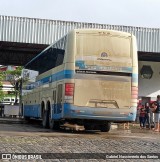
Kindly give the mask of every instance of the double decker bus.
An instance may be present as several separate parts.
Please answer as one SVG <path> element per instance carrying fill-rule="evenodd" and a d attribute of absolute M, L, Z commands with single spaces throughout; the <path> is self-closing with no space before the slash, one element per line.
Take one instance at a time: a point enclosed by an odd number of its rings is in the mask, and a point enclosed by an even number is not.
<path fill-rule="evenodd" d="M 96 129 L 104 132 L 108 132 L 111 126 L 111 122 L 128 122 L 135 121 L 137 108 L 138 82 L 138 71 L 137 48 L 135 36 L 129 33 L 111 30 L 99 29 L 75 29 L 47 48 L 25 65 L 23 72 L 23 88 L 22 92 L 23 96 L 22 103 L 22 108 L 23 116 L 28 119 L 33 118 L 41 119 L 44 128 L 49 127 L 55 129 L 59 128 L 61 124 L 68 123 L 82 125 L 87 130 L 92 130 Z"/>

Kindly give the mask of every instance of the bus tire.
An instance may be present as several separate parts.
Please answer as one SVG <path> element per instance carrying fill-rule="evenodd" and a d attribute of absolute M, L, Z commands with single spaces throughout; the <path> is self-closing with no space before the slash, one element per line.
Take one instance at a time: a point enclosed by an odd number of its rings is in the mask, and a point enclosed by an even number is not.
<path fill-rule="evenodd" d="M 21 108 L 20 116 L 23 117 L 24 115 L 24 107 L 22 103 L 20 110 Z"/>
<path fill-rule="evenodd" d="M 29 120 L 30 122 L 30 117 L 28 117 L 24 116 L 24 120 L 28 122 Z"/>
<path fill-rule="evenodd" d="M 42 122 L 42 124 L 43 128 L 49 128 L 49 115 L 48 111 L 44 111 Z"/>
<path fill-rule="evenodd" d="M 60 126 L 59 122 L 54 120 L 53 118 L 52 120 L 51 113 L 50 111 L 49 118 L 49 128 L 52 129 L 58 130 L 60 127 Z"/>
<path fill-rule="evenodd" d="M 51 121 L 50 119 L 49 125 L 50 129 L 59 130 L 60 129 L 60 125 L 58 121 L 54 121 L 53 118 Z"/>
<path fill-rule="evenodd" d="M 53 119 L 49 119 L 49 127 L 50 129 L 54 129 L 54 127 L 55 123 Z"/>
<path fill-rule="evenodd" d="M 93 125 L 88 124 L 84 124 L 85 131 L 86 130 L 93 130 Z"/>
<path fill-rule="evenodd" d="M 54 124 L 54 128 L 52 129 L 59 130 L 60 128 L 60 123 L 57 121 L 55 121 Z"/>
<path fill-rule="evenodd" d="M 109 131 L 111 127 L 111 123 L 109 122 L 106 123 L 100 126 L 100 131 L 103 132 L 109 132 Z"/>

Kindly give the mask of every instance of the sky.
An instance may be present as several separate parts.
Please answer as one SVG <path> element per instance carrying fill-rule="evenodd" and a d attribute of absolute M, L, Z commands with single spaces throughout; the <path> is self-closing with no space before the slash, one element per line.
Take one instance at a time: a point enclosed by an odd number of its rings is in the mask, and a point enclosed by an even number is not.
<path fill-rule="evenodd" d="M 159 20 L 160 12 L 160 0 L 0 0 L 0 15 L 11 16 L 27 17 L 34 18 L 48 19 L 57 20 L 68 21 L 83 22 L 103 24 L 118 25 L 145 27 L 160 28 L 160 18 Z"/>

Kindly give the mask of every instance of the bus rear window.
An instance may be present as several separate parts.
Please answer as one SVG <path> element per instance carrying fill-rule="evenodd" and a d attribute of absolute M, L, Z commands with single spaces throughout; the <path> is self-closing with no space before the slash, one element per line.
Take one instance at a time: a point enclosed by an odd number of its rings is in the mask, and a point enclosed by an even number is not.
<path fill-rule="evenodd" d="M 78 34 L 76 40 L 76 46 L 77 52 L 75 58 L 75 69 L 78 70 L 84 70 L 101 71 L 105 71 L 124 72 L 131 73 L 132 69 L 131 48 L 131 38 L 130 36 L 122 35 L 108 35 L 96 34 L 90 33 L 92 34 Z"/>
<path fill-rule="evenodd" d="M 104 52 L 108 54 L 108 56 L 126 57 L 130 57 L 130 51 L 131 37 L 122 36 L 114 35 L 104 35 L 100 34 L 96 33 L 98 34 L 81 34 L 77 35 L 76 43 L 77 51 L 77 56 L 82 56 L 80 55 L 87 56 L 98 56 L 102 53 Z"/>

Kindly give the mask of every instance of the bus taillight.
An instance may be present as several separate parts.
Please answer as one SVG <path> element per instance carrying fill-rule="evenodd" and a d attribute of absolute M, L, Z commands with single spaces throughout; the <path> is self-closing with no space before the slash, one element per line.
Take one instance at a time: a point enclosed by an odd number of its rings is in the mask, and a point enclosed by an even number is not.
<path fill-rule="evenodd" d="M 65 86 L 65 96 L 73 96 L 74 94 L 74 83 L 66 83 Z"/>
<path fill-rule="evenodd" d="M 69 103 L 73 103 L 74 89 L 74 83 L 65 83 L 65 101 Z"/>

